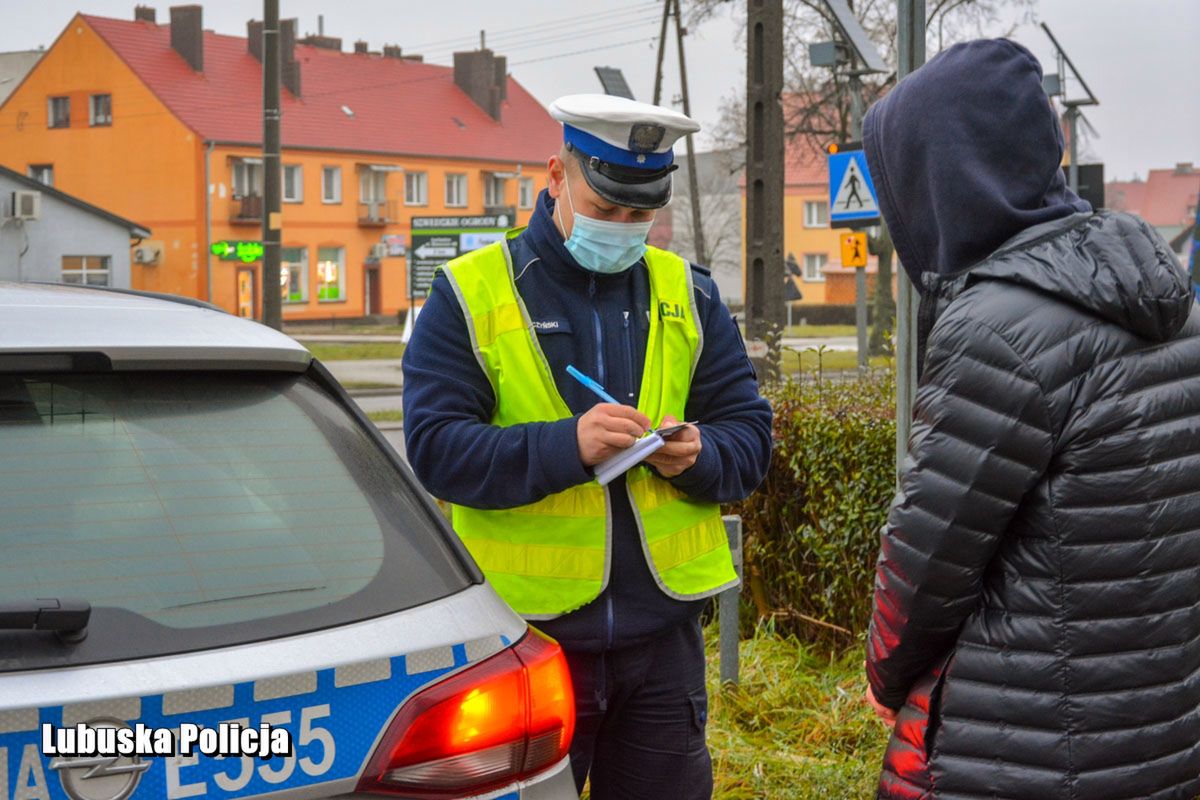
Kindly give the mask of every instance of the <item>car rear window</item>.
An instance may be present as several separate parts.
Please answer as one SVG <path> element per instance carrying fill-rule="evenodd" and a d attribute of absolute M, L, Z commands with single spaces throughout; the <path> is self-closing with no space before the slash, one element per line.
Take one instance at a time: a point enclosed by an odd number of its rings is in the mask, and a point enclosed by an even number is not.
<path fill-rule="evenodd" d="M 147 655 L 288 634 L 356 620 L 422 604 L 465 588 L 471 581 L 417 491 L 376 442 L 333 397 L 308 378 L 291 374 L 129 373 L 0 375 L 0 580 L 0 603 L 51 597 L 80 597 L 93 604 L 91 634 L 85 644 L 104 661 L 105 643 L 96 641 L 106 615 L 120 620 L 121 639 L 136 639 L 139 625 L 157 633 Z"/>

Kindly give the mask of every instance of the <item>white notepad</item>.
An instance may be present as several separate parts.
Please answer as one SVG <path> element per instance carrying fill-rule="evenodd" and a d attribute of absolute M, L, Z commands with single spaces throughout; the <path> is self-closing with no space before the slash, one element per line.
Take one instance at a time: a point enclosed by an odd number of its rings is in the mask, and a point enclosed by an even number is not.
<path fill-rule="evenodd" d="M 691 423 L 684 423 L 653 431 L 638 440 L 628 448 L 595 465 L 594 474 L 599 485 L 606 486 L 616 478 L 643 461 L 663 446 L 669 438 Z"/>

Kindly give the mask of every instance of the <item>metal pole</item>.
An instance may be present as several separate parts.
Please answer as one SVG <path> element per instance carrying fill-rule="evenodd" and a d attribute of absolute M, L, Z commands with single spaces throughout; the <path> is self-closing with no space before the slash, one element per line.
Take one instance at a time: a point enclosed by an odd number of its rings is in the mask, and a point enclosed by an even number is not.
<path fill-rule="evenodd" d="M 264 194 L 262 228 L 263 257 L 262 280 L 262 322 L 277 330 L 281 328 L 281 145 L 279 0 L 264 0 L 263 49 L 263 190 Z"/>
<path fill-rule="evenodd" d="M 896 339 L 896 365 L 897 393 L 896 416 L 896 470 L 898 476 L 907 456 L 916 386 L 916 329 L 918 294 L 904 270 L 898 269 L 898 293 Z M 925 0 L 898 0 L 897 36 L 898 54 L 898 81 L 925 62 Z"/>
<path fill-rule="evenodd" d="M 858 357 L 859 370 L 866 370 L 869 365 L 868 322 L 867 297 L 868 293 L 866 267 L 856 267 L 855 292 Z M 851 127 L 851 137 L 853 141 L 862 141 L 862 120 L 864 113 L 861 80 L 857 72 L 851 72 L 848 83 L 850 93 Z"/>
<path fill-rule="evenodd" d="M 719 598 L 719 609 L 718 614 L 720 659 L 719 668 L 721 684 L 731 683 L 736 686 L 739 681 L 739 613 L 741 582 L 737 586 L 722 592 Z M 725 516 L 723 518 L 736 573 L 741 581 L 743 570 L 742 547 L 742 519 L 738 516 Z"/>
<path fill-rule="evenodd" d="M 780 99 L 783 87 L 783 0 L 752 0 L 748 5 L 747 79 L 746 250 L 746 332 L 751 355 L 760 376 L 777 376 L 779 369 L 779 335 L 785 319 L 783 233 L 784 123 Z"/>
<path fill-rule="evenodd" d="M 693 236 L 693 246 L 695 262 L 707 266 L 708 259 L 702 222 L 701 201 L 698 185 L 697 168 L 694 149 L 694 135 L 690 134 L 686 138 L 686 151 L 689 173 L 689 186 Z M 680 0 L 673 0 L 682 97 L 684 114 L 690 117 L 690 106 L 680 4 Z"/>
<path fill-rule="evenodd" d="M 1066 114 L 1068 120 L 1069 150 L 1069 186 L 1073 192 L 1078 193 L 1079 185 L 1078 162 L 1078 120 L 1081 113 L 1076 105 L 1069 105 Z"/>
<path fill-rule="evenodd" d="M 655 83 L 653 95 L 653 105 L 660 105 L 663 79 L 663 65 L 665 53 L 665 44 L 669 17 L 672 5 L 672 0 L 664 0 L 658 47 Z"/>

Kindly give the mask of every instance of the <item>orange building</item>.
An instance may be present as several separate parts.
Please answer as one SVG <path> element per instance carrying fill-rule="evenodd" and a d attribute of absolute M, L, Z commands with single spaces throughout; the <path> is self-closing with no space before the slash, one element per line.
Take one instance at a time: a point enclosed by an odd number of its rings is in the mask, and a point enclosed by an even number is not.
<path fill-rule="evenodd" d="M 138 7 L 135 21 L 77 15 L 0 109 L 0 163 L 153 228 L 155 240 L 142 242 L 134 254 L 132 287 L 205 298 L 231 311 L 251 316 L 260 305 L 262 196 L 261 23 L 250 22 L 246 39 L 203 30 L 201 6 L 172 7 L 170 24 L 158 25 L 152 8 Z M 427 65 L 391 47 L 371 54 L 361 42 L 345 54 L 338 39 L 316 36 L 297 41 L 293 19 L 282 24 L 283 270 L 279 283 L 285 320 L 348 318 L 394 313 L 408 307 L 407 257 L 400 256 L 409 240 L 411 217 L 477 215 L 508 212 L 522 225 L 546 181 L 545 160 L 560 147 L 561 129 L 538 102 L 506 73 L 506 60 L 486 50 L 456 54 L 454 67 Z"/>

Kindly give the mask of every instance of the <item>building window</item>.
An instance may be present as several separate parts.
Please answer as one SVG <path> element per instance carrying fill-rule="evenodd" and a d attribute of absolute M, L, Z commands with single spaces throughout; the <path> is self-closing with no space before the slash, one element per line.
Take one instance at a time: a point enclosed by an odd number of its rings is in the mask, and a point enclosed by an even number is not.
<path fill-rule="evenodd" d="M 445 203 L 446 207 L 462 208 L 468 206 L 468 191 L 467 174 L 445 174 Z"/>
<path fill-rule="evenodd" d="M 52 164 L 30 164 L 27 170 L 27 176 L 47 186 L 54 186 L 54 169 Z"/>
<path fill-rule="evenodd" d="M 239 159 L 232 162 L 232 192 L 235 199 L 250 196 L 262 196 L 262 165 L 259 160 Z"/>
<path fill-rule="evenodd" d="M 386 198 L 386 188 L 387 172 L 367 168 L 361 171 L 359 175 L 360 203 L 382 203 Z"/>
<path fill-rule="evenodd" d="M 109 256 L 62 256 L 62 282 L 66 284 L 75 284 L 93 286 L 108 286 L 110 281 Z"/>
<path fill-rule="evenodd" d="M 70 126 L 70 97 L 50 97 L 48 101 L 48 128 L 66 128 Z"/>
<path fill-rule="evenodd" d="M 281 298 L 283 303 L 306 303 L 308 298 L 307 261 L 307 248 L 283 247 L 281 251 Z"/>
<path fill-rule="evenodd" d="M 284 165 L 282 176 L 282 198 L 284 202 L 299 203 L 303 201 L 303 182 L 302 167 L 298 165 Z"/>
<path fill-rule="evenodd" d="M 318 301 L 325 302 L 343 301 L 346 299 L 345 286 L 344 247 L 320 247 L 318 251 Z"/>
<path fill-rule="evenodd" d="M 827 227 L 829 223 L 828 210 L 828 203 L 825 201 L 806 201 L 804 205 L 805 215 L 804 222 L 805 227 L 814 228 Z"/>
<path fill-rule="evenodd" d="M 108 126 L 112 124 L 111 94 L 96 94 L 90 96 L 89 113 L 89 121 L 91 126 Z"/>
<path fill-rule="evenodd" d="M 811 253 L 804 255 L 803 278 L 806 282 L 823 282 L 825 278 L 823 270 L 828 261 L 828 255 L 824 253 L 815 254 Z"/>
<path fill-rule="evenodd" d="M 506 192 L 506 179 L 489 173 L 485 175 L 485 192 L 484 203 L 486 207 L 495 207 L 504 205 Z"/>
<path fill-rule="evenodd" d="M 405 205 L 428 206 L 428 189 L 427 172 L 405 172 Z"/>
<path fill-rule="evenodd" d="M 326 166 L 322 168 L 322 203 L 337 204 L 342 202 L 342 172 L 340 167 L 334 166 Z"/>
<path fill-rule="evenodd" d="M 522 209 L 529 209 L 533 207 L 535 194 L 533 178 L 523 177 L 519 181 L 519 207 Z"/>

